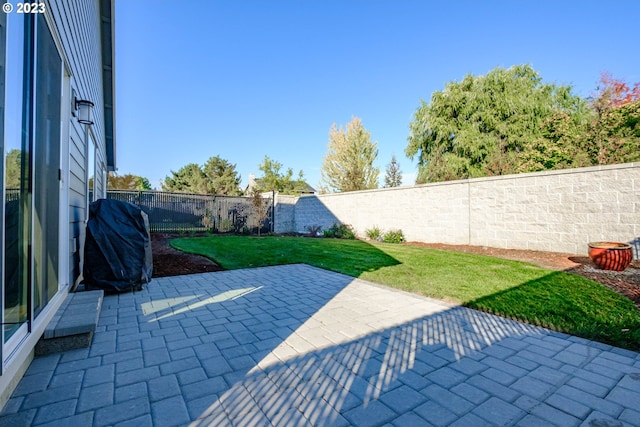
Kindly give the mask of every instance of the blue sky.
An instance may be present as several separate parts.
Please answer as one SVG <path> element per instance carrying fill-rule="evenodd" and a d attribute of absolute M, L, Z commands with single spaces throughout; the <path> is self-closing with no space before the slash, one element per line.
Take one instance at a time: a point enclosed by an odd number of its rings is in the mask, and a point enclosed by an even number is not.
<path fill-rule="evenodd" d="M 157 188 L 161 180 L 188 163 L 202 164 L 216 154 L 236 164 L 245 185 L 251 172 L 259 176 L 258 166 L 266 155 L 297 172 L 302 169 L 308 182 L 317 187 L 332 123 L 343 126 L 356 115 L 378 144 L 382 183 L 386 165 L 395 153 L 404 174 L 404 184 L 414 184 L 417 165 L 404 155 L 411 120 L 422 99 L 429 101 L 432 93 L 469 74 L 482 75 L 494 68 L 529 63 L 546 82 L 572 85 L 576 94 L 586 97 L 594 92 L 601 72 L 607 71 L 630 82 L 640 82 L 640 62 L 637 18 L 640 14 L 640 1 L 534 0 L 503 1 L 353 0 L 181 0 L 120 0 L 116 2 L 116 133 L 118 174 L 144 175 Z"/>

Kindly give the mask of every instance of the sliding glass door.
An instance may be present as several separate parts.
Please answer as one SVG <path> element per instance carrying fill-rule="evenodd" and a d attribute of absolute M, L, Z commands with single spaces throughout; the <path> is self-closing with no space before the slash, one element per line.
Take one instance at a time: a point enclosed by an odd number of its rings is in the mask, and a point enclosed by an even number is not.
<path fill-rule="evenodd" d="M 62 60 L 43 15 L 6 14 L 5 58 L 3 127 L 1 131 L 4 163 L 4 231 L 2 293 L 2 359 L 6 358 L 30 330 L 31 322 L 35 321 L 59 290 L 60 194 L 61 116 L 63 71 Z"/>

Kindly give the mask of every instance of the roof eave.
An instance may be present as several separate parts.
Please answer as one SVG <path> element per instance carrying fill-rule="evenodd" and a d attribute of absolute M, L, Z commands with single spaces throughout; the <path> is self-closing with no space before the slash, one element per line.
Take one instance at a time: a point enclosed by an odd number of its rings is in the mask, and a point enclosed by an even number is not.
<path fill-rule="evenodd" d="M 106 152 L 107 162 L 107 169 L 110 171 L 116 171 L 116 152 L 115 129 L 115 24 L 115 8 L 114 4 L 115 0 L 100 0 L 100 22 L 101 40 L 103 84 L 104 114 Z"/>

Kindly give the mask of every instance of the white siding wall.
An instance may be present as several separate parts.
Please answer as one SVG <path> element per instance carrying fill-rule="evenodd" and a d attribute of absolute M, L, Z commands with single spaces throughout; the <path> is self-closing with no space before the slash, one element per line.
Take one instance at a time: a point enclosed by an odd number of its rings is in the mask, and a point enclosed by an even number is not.
<path fill-rule="evenodd" d="M 92 132 L 95 138 L 97 158 L 106 159 L 105 132 L 104 123 L 100 28 L 99 0 L 70 1 L 66 0 L 50 0 L 48 7 L 62 51 L 65 64 L 70 75 L 70 82 L 72 91 L 78 99 L 85 99 L 94 103 Z M 87 214 L 86 209 L 86 168 L 87 162 L 86 155 L 88 151 L 86 145 L 88 140 L 85 135 L 85 125 L 80 124 L 75 117 L 70 117 L 69 128 L 69 171 L 63 171 L 68 180 L 69 202 L 69 280 L 72 284 L 79 273 L 78 256 L 80 231 Z M 95 180 L 98 194 L 106 190 L 106 182 L 99 178 Z"/>
<path fill-rule="evenodd" d="M 0 410 L 5 404 L 33 357 L 35 345 L 43 332 L 44 328 L 64 299 L 65 286 L 73 282 L 79 273 L 77 244 L 82 224 L 86 217 L 86 141 L 85 127 L 77 122 L 76 117 L 71 117 L 71 106 L 73 94 L 80 99 L 87 99 L 95 104 L 92 130 L 96 143 L 96 156 L 103 161 L 107 158 L 105 139 L 102 56 L 100 3 L 107 9 L 111 7 L 110 0 L 44 0 L 46 11 L 45 17 L 65 66 L 63 86 L 62 105 L 61 176 L 62 229 L 66 234 L 61 236 L 60 246 L 69 253 L 60 253 L 60 259 L 69 258 L 69 269 L 62 268 L 61 272 L 70 277 L 59 277 L 61 287 L 64 291 L 59 293 L 52 299 L 33 324 L 30 331 L 13 352 L 0 377 Z M 97 181 L 97 191 L 104 192 L 104 179 Z"/>

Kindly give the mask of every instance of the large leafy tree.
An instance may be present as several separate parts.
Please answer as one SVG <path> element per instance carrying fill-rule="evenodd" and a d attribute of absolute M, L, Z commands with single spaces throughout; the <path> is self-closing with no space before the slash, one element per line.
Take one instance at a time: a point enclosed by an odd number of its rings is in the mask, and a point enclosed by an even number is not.
<path fill-rule="evenodd" d="M 624 106 L 625 105 L 640 100 L 640 83 L 636 83 L 631 86 L 625 81 L 621 79 L 613 77 L 611 73 L 604 71 L 601 75 L 599 84 L 595 95 L 592 99 L 592 108 L 597 111 L 601 111 Z"/>
<path fill-rule="evenodd" d="M 275 191 L 284 194 L 299 194 L 306 190 L 307 185 L 304 179 L 304 175 L 302 169 L 298 173 L 297 178 L 294 178 L 294 173 L 292 167 L 283 172 L 283 166 L 280 162 L 273 160 L 266 155 L 263 161 L 259 168 L 263 175 L 256 179 L 256 191 L 260 192 Z"/>
<path fill-rule="evenodd" d="M 113 172 L 109 172 L 107 179 L 107 190 L 151 190 L 152 188 L 150 183 L 147 178 L 131 174 L 117 175 Z"/>
<path fill-rule="evenodd" d="M 203 172 L 209 181 L 208 192 L 212 194 L 235 196 L 237 196 L 241 194 L 240 184 L 242 179 L 236 169 L 236 165 L 218 156 L 215 156 L 208 159 L 206 163 L 203 166 Z"/>
<path fill-rule="evenodd" d="M 518 65 L 508 69 L 496 68 L 484 76 L 467 75 L 461 82 L 449 82 L 443 91 L 434 92 L 429 103 L 423 101 L 410 124 L 410 133 L 406 153 L 410 158 L 418 157 L 419 170 L 417 183 L 512 173 L 540 169 L 540 162 L 536 154 L 532 159 L 522 153 L 528 150 L 539 151 L 543 159 L 550 148 L 546 133 L 557 131 L 559 125 L 573 126 L 577 134 L 589 113 L 585 100 L 572 94 L 571 87 L 543 83 L 538 73 L 528 65 Z M 563 165 L 575 157 L 575 140 L 565 140 L 566 145 L 553 165 Z"/>
<path fill-rule="evenodd" d="M 579 114 L 569 114 L 564 111 L 556 111 L 542 122 L 539 135 L 526 142 L 523 147 L 516 155 L 517 165 L 515 172 L 532 172 L 553 169 L 559 169 L 588 166 L 592 165 L 592 161 L 585 147 L 589 138 L 590 111 L 583 111 Z"/>
<path fill-rule="evenodd" d="M 592 97 L 591 106 L 594 113 L 594 117 L 589 126 L 589 136 L 585 143 L 585 147 L 594 164 L 609 164 L 640 161 L 640 83 L 636 83 L 632 86 L 620 79 L 615 78 L 609 73 L 603 73 L 596 94 Z"/>
<path fill-rule="evenodd" d="M 591 127 L 591 137 L 588 149 L 596 164 L 613 164 L 640 161 L 640 100 L 638 100 L 600 112 Z"/>
<path fill-rule="evenodd" d="M 380 168 L 373 166 L 378 154 L 377 143 L 371 141 L 370 133 L 364 128 L 361 119 L 355 117 L 346 125 L 346 129 L 340 128 L 334 123 L 329 132 L 328 152 L 323 160 L 323 165 L 321 173 L 323 181 L 330 191 L 343 192 L 378 188 L 378 180 Z"/>

